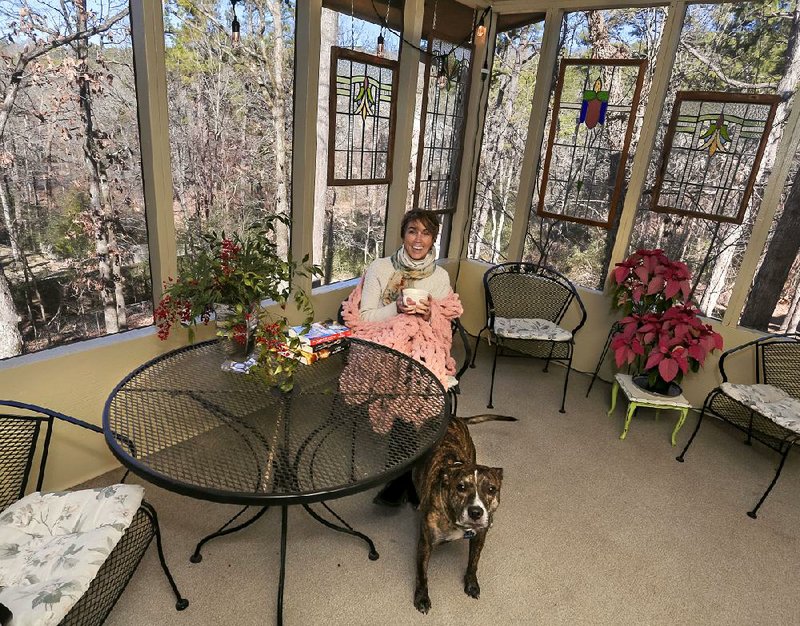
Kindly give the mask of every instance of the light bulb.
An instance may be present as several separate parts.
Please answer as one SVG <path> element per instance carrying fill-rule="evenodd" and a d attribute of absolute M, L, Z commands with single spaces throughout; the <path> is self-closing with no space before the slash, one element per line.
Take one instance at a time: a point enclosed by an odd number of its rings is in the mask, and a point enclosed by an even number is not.
<path fill-rule="evenodd" d="M 478 38 L 482 38 L 485 36 L 486 32 L 486 28 L 482 20 L 481 22 L 477 27 L 475 33 Z"/>
<path fill-rule="evenodd" d="M 382 57 L 384 53 L 384 38 L 382 34 L 379 34 L 377 41 L 377 45 L 376 52 L 377 56 Z"/>
<path fill-rule="evenodd" d="M 238 45 L 240 38 L 240 25 L 238 20 L 236 16 L 234 15 L 231 28 L 232 28 L 231 35 L 231 39 L 233 46 Z"/>
<path fill-rule="evenodd" d="M 440 74 L 437 79 L 437 84 L 439 88 L 439 89 L 443 89 L 447 86 L 448 80 L 445 74 Z"/>

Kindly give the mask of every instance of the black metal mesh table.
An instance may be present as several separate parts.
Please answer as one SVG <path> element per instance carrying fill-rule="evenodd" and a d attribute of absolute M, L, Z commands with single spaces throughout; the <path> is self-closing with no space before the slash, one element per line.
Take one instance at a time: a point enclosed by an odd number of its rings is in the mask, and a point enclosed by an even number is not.
<path fill-rule="evenodd" d="M 331 528 L 362 538 L 370 546 L 370 559 L 378 558 L 372 540 L 351 528 L 324 501 L 363 491 L 403 473 L 431 448 L 445 432 L 450 410 L 443 386 L 429 370 L 409 357 L 380 345 L 353 339 L 345 351 L 296 370 L 294 388 L 288 394 L 268 385 L 260 376 L 221 371 L 220 365 L 226 358 L 218 342 L 207 342 L 176 350 L 146 363 L 126 377 L 111 393 L 104 409 L 103 424 L 107 444 L 124 465 L 146 480 L 177 493 L 216 502 L 262 507 L 254 517 L 236 527 L 230 526 L 244 510 L 199 543 L 192 560 L 201 561 L 200 549 L 209 539 L 242 529 L 261 516 L 271 504 L 282 506 L 281 565 L 278 599 L 278 623 L 282 622 L 282 599 L 285 568 L 287 506 L 300 503 L 317 520 Z M 319 501 L 344 527 L 326 520 L 307 505 Z"/>

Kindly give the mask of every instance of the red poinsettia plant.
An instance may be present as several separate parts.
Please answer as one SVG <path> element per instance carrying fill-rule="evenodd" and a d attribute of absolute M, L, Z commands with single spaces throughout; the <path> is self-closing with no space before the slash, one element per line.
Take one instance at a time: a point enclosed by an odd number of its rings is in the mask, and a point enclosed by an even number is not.
<path fill-rule="evenodd" d="M 698 371 L 710 353 L 723 348 L 722 336 L 701 320 L 698 309 L 689 302 L 691 274 L 685 264 L 671 260 L 660 250 L 639 250 L 622 263 L 618 264 L 613 274 L 615 283 L 614 304 L 628 314 L 618 322 L 619 331 L 613 335 L 611 345 L 617 367 L 633 366 L 635 372 L 647 374 L 649 388 L 663 392 L 672 383 L 679 383 L 688 371 Z"/>
<path fill-rule="evenodd" d="M 713 330 L 710 325 L 702 322 L 699 317 L 699 311 L 691 304 L 675 305 L 662 313 L 631 314 L 620 321 L 621 330 L 613 336 L 611 347 L 614 352 L 617 367 L 634 364 L 637 369 L 648 375 L 649 383 L 652 388 L 660 388 L 659 381 L 667 384 L 673 382 L 679 383 L 688 371 L 698 371 L 710 353 L 723 348 L 722 336 Z"/>
<path fill-rule="evenodd" d="M 690 281 L 691 275 L 690 271 L 684 263 L 670 260 L 662 249 L 640 249 L 621 263 L 617 263 L 613 275 L 615 284 L 614 297 L 614 305 L 628 313 L 634 312 L 645 313 L 649 311 L 662 312 L 675 304 L 687 301 L 691 291 Z"/>

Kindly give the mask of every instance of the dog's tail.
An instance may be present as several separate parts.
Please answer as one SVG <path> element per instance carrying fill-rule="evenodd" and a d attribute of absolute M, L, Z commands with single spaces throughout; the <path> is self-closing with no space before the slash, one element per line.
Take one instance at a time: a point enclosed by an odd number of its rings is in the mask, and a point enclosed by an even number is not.
<path fill-rule="evenodd" d="M 489 421 L 519 421 L 514 417 L 505 415 L 487 414 L 481 414 L 462 418 L 461 418 L 463 422 L 469 425 L 477 424 Z"/>

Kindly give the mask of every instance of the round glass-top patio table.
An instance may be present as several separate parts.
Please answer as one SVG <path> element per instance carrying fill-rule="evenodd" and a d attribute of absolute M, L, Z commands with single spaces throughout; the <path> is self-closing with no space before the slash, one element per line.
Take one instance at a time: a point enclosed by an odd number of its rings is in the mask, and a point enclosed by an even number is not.
<path fill-rule="evenodd" d="M 400 353 L 373 343 L 351 338 L 345 350 L 307 366 L 297 366 L 292 391 L 283 393 L 256 373 L 246 374 L 222 371 L 221 364 L 226 358 L 221 344 L 215 341 L 184 347 L 147 362 L 123 379 L 111 393 L 104 408 L 103 429 L 108 445 L 122 464 L 144 479 L 176 493 L 215 502 L 263 507 L 257 516 L 237 528 L 222 529 L 199 544 L 193 560 L 198 562 L 200 546 L 211 537 L 238 530 L 261 516 L 269 505 L 282 506 L 281 567 L 278 600 L 278 620 L 281 624 L 288 505 L 301 504 L 324 525 L 361 537 L 371 546 L 370 558 L 378 558 L 370 539 L 345 524 L 344 529 L 318 516 L 307 504 L 341 497 L 371 488 L 405 472 L 439 440 L 446 429 L 450 411 L 444 387 L 425 366 Z"/>

